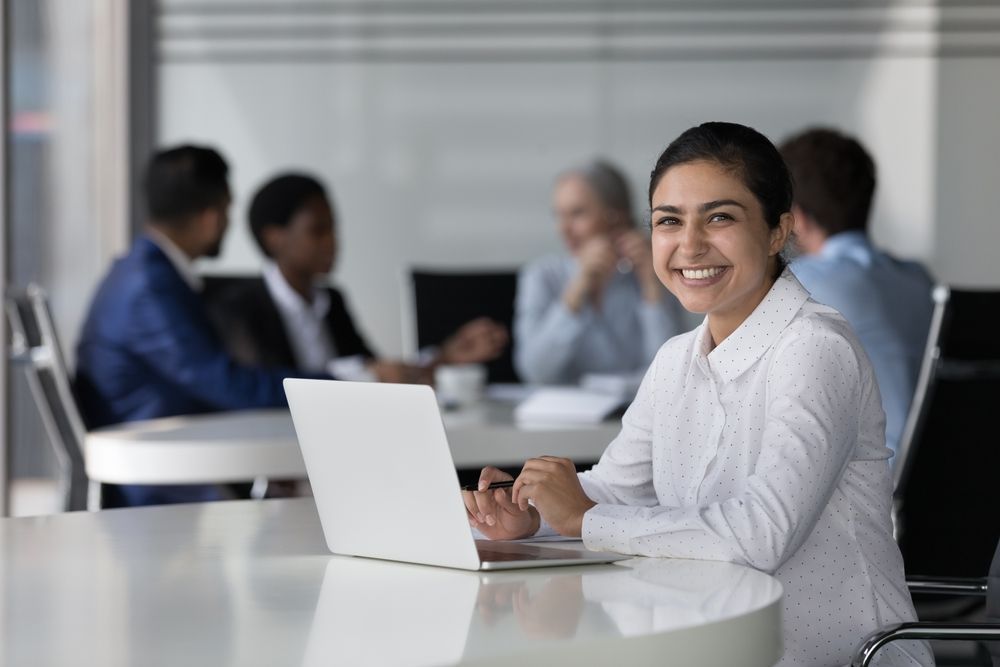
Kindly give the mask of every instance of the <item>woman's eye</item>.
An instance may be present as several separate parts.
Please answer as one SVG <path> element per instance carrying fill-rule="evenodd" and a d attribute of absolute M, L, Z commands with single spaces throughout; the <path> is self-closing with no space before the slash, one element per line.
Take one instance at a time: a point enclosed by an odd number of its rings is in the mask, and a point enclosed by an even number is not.
<path fill-rule="evenodd" d="M 665 225 L 669 226 L 681 224 L 677 218 L 667 217 L 658 219 L 654 222 L 654 226 L 658 226 Z"/>
<path fill-rule="evenodd" d="M 733 219 L 730 215 L 723 213 L 714 213 L 709 219 L 710 222 L 718 222 L 729 221 Z"/>

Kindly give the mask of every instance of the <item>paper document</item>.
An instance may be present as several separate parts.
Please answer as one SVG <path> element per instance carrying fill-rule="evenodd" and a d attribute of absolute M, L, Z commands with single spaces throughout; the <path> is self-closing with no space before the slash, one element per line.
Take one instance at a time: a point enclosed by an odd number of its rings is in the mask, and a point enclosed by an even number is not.
<path fill-rule="evenodd" d="M 569 387 L 539 389 L 515 408 L 514 415 L 516 421 L 520 423 L 539 423 L 596 424 L 602 421 L 623 402 L 621 397 L 616 395 Z"/>
<path fill-rule="evenodd" d="M 521 402 L 529 397 L 536 390 L 533 386 L 518 384 L 497 383 L 488 385 L 485 389 L 485 396 L 490 399 L 502 402 L 513 403 Z"/>
<path fill-rule="evenodd" d="M 602 374 L 592 373 L 583 375 L 579 383 L 581 388 L 590 391 L 618 396 L 623 403 L 634 399 L 644 374 L 642 371 L 638 373 L 606 373 Z"/>

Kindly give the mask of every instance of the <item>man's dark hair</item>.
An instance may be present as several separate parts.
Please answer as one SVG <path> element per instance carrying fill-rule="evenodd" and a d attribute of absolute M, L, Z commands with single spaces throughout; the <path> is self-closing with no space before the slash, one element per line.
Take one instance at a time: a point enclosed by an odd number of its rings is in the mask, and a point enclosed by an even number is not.
<path fill-rule="evenodd" d="M 306 174 L 288 173 L 275 177 L 262 186 L 253 197 L 248 214 L 251 231 L 258 245 L 265 256 L 271 256 L 264 242 L 264 230 L 269 227 L 287 227 L 297 211 L 312 198 L 318 196 L 328 199 L 325 189 L 318 179 Z"/>
<path fill-rule="evenodd" d="M 794 201 L 828 236 L 851 230 L 866 230 L 876 183 L 876 167 L 870 155 L 859 142 L 832 129 L 817 128 L 808 130 L 785 141 L 780 150 L 792 174 L 794 183 Z"/>
<path fill-rule="evenodd" d="M 228 182 L 228 165 L 218 152 L 210 148 L 190 145 L 185 145 L 156 152 L 147 166 L 144 182 L 149 219 L 161 223 L 182 223 L 205 210 L 225 203 L 230 194 Z"/>

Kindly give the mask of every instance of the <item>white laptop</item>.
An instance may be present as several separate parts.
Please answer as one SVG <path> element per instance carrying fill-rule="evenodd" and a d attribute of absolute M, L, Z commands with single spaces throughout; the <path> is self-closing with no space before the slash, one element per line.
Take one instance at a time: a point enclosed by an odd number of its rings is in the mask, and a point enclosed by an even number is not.
<path fill-rule="evenodd" d="M 431 387 L 416 385 L 361 383 L 326 380 L 285 379 L 284 386 L 328 548 L 334 553 L 473 570 L 487 570 L 607 562 L 628 558 L 618 554 L 595 552 L 561 543 L 558 547 L 518 542 L 475 540 L 471 531 L 435 395 Z"/>

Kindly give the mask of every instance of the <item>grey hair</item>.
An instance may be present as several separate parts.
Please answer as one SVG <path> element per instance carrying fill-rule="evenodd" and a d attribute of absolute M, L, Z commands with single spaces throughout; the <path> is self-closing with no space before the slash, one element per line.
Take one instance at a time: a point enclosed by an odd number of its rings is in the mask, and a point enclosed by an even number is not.
<path fill-rule="evenodd" d="M 597 159 L 585 165 L 568 170 L 562 174 L 561 178 L 576 176 L 584 180 L 594 191 L 603 204 L 613 211 L 620 213 L 629 224 L 635 224 L 636 220 L 633 211 L 630 188 L 624 175 L 617 167 L 602 159 Z"/>

